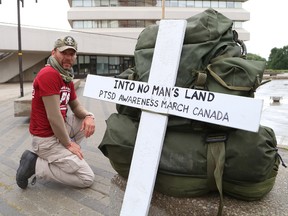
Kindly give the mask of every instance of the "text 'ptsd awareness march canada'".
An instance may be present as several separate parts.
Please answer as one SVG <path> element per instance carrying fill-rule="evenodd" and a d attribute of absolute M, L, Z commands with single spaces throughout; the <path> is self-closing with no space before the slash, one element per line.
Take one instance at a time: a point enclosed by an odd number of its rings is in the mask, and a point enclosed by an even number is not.
<path fill-rule="evenodd" d="M 241 129 L 254 132 L 258 131 L 263 101 L 252 98 L 230 95 L 220 93 L 176 87 L 169 87 L 153 85 L 143 82 L 119 79 L 93 75 L 88 75 L 84 91 L 84 96 L 129 106 L 158 113 L 173 115 L 220 125 Z"/>

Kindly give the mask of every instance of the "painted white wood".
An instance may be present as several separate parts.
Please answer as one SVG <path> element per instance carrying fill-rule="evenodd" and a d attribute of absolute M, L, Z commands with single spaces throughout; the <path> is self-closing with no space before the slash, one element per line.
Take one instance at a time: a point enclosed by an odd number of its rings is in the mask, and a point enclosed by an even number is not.
<path fill-rule="evenodd" d="M 143 111 L 142 112 L 131 164 L 127 185 L 121 210 L 121 216 L 140 216 L 148 215 L 151 199 L 153 193 L 156 176 L 167 126 L 168 117 L 164 115 Z M 186 20 L 161 20 L 159 27 L 148 83 L 151 84 L 159 84 L 171 87 L 175 85 L 177 74 L 182 48 L 186 26 Z"/>
<path fill-rule="evenodd" d="M 84 91 L 84 95 L 93 98 L 107 101 L 151 111 L 157 113 L 168 114 L 201 121 L 224 126 L 240 129 L 254 132 L 258 131 L 260 122 L 263 103 L 264 100 L 217 93 L 177 87 L 167 87 L 165 82 L 163 86 L 159 84 L 152 84 L 128 80 L 114 79 L 107 77 L 92 75 L 88 75 Z"/>

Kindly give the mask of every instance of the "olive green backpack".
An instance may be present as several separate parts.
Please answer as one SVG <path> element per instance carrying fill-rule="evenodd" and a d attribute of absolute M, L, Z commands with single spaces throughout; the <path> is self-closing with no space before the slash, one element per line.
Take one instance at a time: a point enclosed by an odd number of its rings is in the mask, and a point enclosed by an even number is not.
<path fill-rule="evenodd" d="M 156 190 L 167 195 L 181 197 L 190 197 L 203 195 L 216 190 L 220 193 L 220 203 L 219 214 L 221 214 L 223 203 L 223 193 L 244 200 L 256 200 L 261 198 L 272 189 L 277 175 L 280 158 L 277 152 L 277 143 L 273 129 L 261 125 L 257 133 L 210 124 L 170 115 L 155 185 Z M 265 62 L 245 60 L 245 45 L 237 39 L 237 33 L 232 30 L 232 21 L 213 9 L 209 9 L 188 19 L 184 42 L 176 82 L 176 86 L 249 97 L 254 97 L 255 90 L 261 85 Z M 131 160 L 136 139 L 141 110 L 117 104 L 117 113 L 112 114 L 107 120 L 107 128 L 99 148 L 110 161 L 114 169 L 123 177 L 128 177 Z M 158 28 L 156 24 L 144 29 L 139 36 L 135 50 L 135 68 L 129 69 L 120 74 L 120 78 L 147 82 L 153 54 Z M 222 106 L 230 106 L 228 102 Z"/>

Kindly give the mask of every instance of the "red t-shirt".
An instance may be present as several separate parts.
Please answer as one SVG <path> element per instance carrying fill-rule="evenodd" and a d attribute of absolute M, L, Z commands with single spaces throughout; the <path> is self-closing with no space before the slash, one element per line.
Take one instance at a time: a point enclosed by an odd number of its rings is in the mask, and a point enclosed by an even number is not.
<path fill-rule="evenodd" d="M 40 70 L 33 82 L 32 99 L 32 107 L 31 112 L 30 125 L 29 129 L 31 134 L 36 136 L 45 137 L 53 136 L 54 134 L 47 118 L 46 112 L 42 98 L 43 96 L 56 95 L 60 95 L 59 108 L 61 112 L 64 119 L 65 120 L 68 108 L 69 101 L 74 101 L 77 97 L 73 82 L 67 83 L 64 82 L 59 72 L 50 66 L 47 66 Z"/>

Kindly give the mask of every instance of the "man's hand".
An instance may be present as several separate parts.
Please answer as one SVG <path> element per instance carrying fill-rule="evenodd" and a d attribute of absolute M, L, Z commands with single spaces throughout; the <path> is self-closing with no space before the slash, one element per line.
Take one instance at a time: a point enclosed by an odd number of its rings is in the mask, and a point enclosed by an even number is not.
<path fill-rule="evenodd" d="M 68 144 L 67 148 L 69 151 L 76 155 L 82 160 L 83 158 L 83 156 L 80 146 L 76 143 L 72 141 Z"/>
<path fill-rule="evenodd" d="M 85 130 L 84 131 L 85 137 L 87 138 L 94 134 L 95 128 L 94 117 L 88 116 L 86 116 L 82 122 L 81 131 Z"/>

